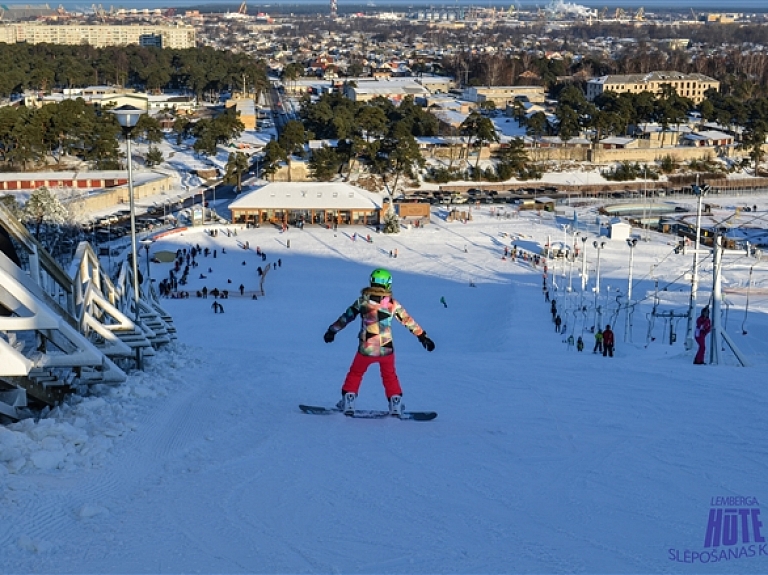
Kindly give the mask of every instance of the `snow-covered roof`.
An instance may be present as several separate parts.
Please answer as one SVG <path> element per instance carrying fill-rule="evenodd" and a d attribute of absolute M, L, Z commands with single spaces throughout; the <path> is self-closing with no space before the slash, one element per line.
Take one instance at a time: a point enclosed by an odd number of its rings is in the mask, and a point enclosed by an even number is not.
<path fill-rule="evenodd" d="M 732 140 L 733 136 L 719 131 L 713 130 L 707 130 L 703 131 L 697 131 L 685 136 L 690 139 L 705 140 Z"/>
<path fill-rule="evenodd" d="M 102 180 L 118 180 L 127 179 L 127 170 L 107 170 L 105 171 L 72 171 L 38 172 L 0 172 L 0 182 L 33 181 L 47 181 L 54 182 L 74 180 L 81 182 L 87 180 L 101 181 Z M 143 183 L 154 179 L 167 177 L 167 174 L 155 171 L 136 171 L 133 175 L 133 179 L 135 183 Z"/>
<path fill-rule="evenodd" d="M 361 188 L 340 182 L 274 182 L 247 193 L 230 204 L 230 210 L 265 209 L 324 209 L 367 210 L 381 209 L 383 199 L 381 195 L 369 192 Z"/>
<path fill-rule="evenodd" d="M 598 142 L 601 144 L 610 145 L 628 145 L 634 142 L 634 138 L 623 137 L 615 136 L 611 136 L 602 139 Z"/>
<path fill-rule="evenodd" d="M 307 143 L 307 147 L 311 150 L 319 149 L 323 147 L 336 148 L 338 145 L 339 139 L 314 139 L 316 140 L 311 140 Z"/>
<path fill-rule="evenodd" d="M 416 142 L 420 145 L 445 145 L 449 142 L 444 138 L 440 137 L 424 136 L 415 137 Z"/>

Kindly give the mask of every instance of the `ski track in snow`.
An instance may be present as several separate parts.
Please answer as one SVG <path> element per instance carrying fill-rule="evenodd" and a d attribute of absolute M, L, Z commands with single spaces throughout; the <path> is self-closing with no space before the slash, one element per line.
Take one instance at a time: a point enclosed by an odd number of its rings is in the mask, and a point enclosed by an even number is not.
<path fill-rule="evenodd" d="M 680 345 L 670 349 L 656 324 L 656 341 L 646 344 L 647 319 L 637 311 L 632 345 L 623 343 L 623 314 L 618 318 L 616 358 L 592 355 L 592 333 L 585 331 L 585 351 L 566 350 L 541 292 L 541 269 L 501 259 L 502 244 L 519 232 L 541 243 L 562 236 L 535 217 L 467 224 L 441 222 L 392 237 L 377 233 L 372 244 L 316 227 L 283 235 L 271 229 L 242 230 L 237 238 L 211 238 L 195 232 L 165 239 L 161 250 L 197 244 L 231 250 L 200 265 L 214 268 L 207 285 L 254 285 L 258 257 L 237 248 L 237 240 L 266 247 L 269 263 L 282 257 L 283 266 L 269 273 L 264 299 L 228 299 L 225 314 L 212 314 L 209 300 L 165 300 L 180 332 L 180 343 L 150 359 L 147 373 L 132 375 L 126 387 L 104 392 L 114 420 L 105 419 L 104 430 L 115 428 L 111 446 L 71 470 L 0 474 L 6 489 L 0 514 L 0 552 L 5 573 L 157 573 L 161 572 L 320 573 L 690 572 L 698 567 L 668 561 L 668 548 L 699 549 L 712 495 L 754 495 L 766 501 L 765 409 L 768 395 L 762 384 L 768 324 L 759 303 L 750 318 L 750 335 L 743 340 L 760 352 L 750 355 L 760 368 L 697 367 Z M 328 346 L 321 334 L 357 296 L 372 266 L 392 267 L 396 280 L 395 295 L 438 344 L 429 355 L 409 333 L 395 325 L 398 369 L 408 409 L 435 409 L 440 417 L 429 423 L 307 415 L 298 411 L 298 403 L 334 404 L 356 345 L 357 326 L 350 325 Z M 635 271 L 655 265 L 658 273 L 683 274 L 682 260 L 664 260 L 670 246 L 638 246 Z M 604 285 L 624 285 L 626 251 L 614 245 L 603 254 Z M 365 377 L 358 402 L 360 409 L 383 407 L 385 399 L 375 366 Z M 706 566 L 711 573 L 768 571 L 768 560 L 756 558 Z M 653 293 L 650 278 L 636 285 L 637 293 Z M 587 317 L 575 322 L 576 334 L 592 323 Z M 189 292 L 203 285 L 192 273 Z M 664 297 L 685 299 L 672 290 Z M 552 297 L 568 300 L 562 289 Z"/>

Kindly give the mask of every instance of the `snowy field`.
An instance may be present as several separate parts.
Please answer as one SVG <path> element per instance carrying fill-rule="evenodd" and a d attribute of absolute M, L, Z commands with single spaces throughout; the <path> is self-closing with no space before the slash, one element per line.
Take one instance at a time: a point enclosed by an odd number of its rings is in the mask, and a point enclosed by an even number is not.
<path fill-rule="evenodd" d="M 580 265 L 549 264 L 549 281 L 571 334 L 584 336 L 588 347 L 580 354 L 556 334 L 542 291 L 542 267 L 502 258 L 504 247 L 563 241 L 562 222 L 528 212 L 517 218 L 493 215 L 483 206 L 466 225 L 433 217 L 433 225 L 387 237 L 363 228 L 279 230 L 266 227 L 213 238 L 199 230 L 162 238 L 153 248 L 173 251 L 196 244 L 218 250 L 191 273 L 189 300 L 163 300 L 178 326 L 179 343 L 153 357 L 146 372 L 133 374 L 127 383 L 71 402 L 42 419 L 0 428 L 0 573 L 768 573 L 768 484 L 767 409 L 768 307 L 766 265 L 740 252 L 727 254 L 723 262 L 726 287 L 745 288 L 753 265 L 753 292 L 728 295 L 724 326 L 751 364 L 741 368 L 726 348 L 719 366 L 694 366 L 692 352 L 684 350 L 685 320 L 649 319 L 657 283 L 659 310 L 682 312 L 687 307 L 691 255 L 674 254 L 671 237 L 651 234 L 635 248 L 633 298 L 639 302 L 625 339 L 625 313 L 611 311 L 627 288 L 629 251 L 625 242 L 607 240 L 601 255 L 601 291 L 595 295 L 596 252 L 587 242 L 588 291 L 581 292 Z M 437 344 L 430 354 L 403 327 L 395 326 L 395 347 L 406 407 L 440 412 L 433 422 L 352 419 L 301 414 L 298 403 L 333 405 L 355 350 L 357 326 L 351 326 L 325 345 L 323 331 L 351 304 L 377 265 L 392 269 L 395 295 Z M 279 260 L 282 265 L 267 274 L 265 298 L 230 296 L 221 315 L 193 294 L 200 288 L 256 289 L 256 268 Z M 591 353 L 595 303 L 606 310 L 601 322 L 615 324 L 616 356 L 610 359 Z M 375 366 L 363 381 L 358 408 L 383 408 L 386 403 Z M 702 255 L 701 307 L 711 291 L 712 260 Z M 704 547 L 720 511 L 726 515 L 716 546 Z M 152 278 L 166 278 L 170 264 L 152 264 Z M 373 235 L 373 243 L 351 238 L 354 232 Z M 267 253 L 266 263 L 255 255 L 256 245 Z"/>

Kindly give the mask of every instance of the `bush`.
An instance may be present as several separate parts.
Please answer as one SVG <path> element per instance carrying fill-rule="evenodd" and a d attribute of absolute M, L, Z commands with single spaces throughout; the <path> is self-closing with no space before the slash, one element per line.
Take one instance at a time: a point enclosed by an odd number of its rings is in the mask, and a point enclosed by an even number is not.
<path fill-rule="evenodd" d="M 537 165 L 530 165 L 520 170 L 518 174 L 518 178 L 522 181 L 533 180 L 538 180 L 542 178 L 543 172 L 541 168 Z"/>
<path fill-rule="evenodd" d="M 446 183 L 452 181 L 460 180 L 464 178 L 464 173 L 455 169 L 439 168 L 431 168 L 424 177 L 425 181 L 436 183 Z"/>
<path fill-rule="evenodd" d="M 661 162 L 660 167 L 662 173 L 669 174 L 675 172 L 677 168 L 677 164 L 671 155 L 667 155 L 662 158 Z"/>
<path fill-rule="evenodd" d="M 625 181 L 634 180 L 640 178 L 649 179 L 654 181 L 659 179 L 658 173 L 654 170 L 636 163 L 626 161 L 621 163 L 611 170 L 602 172 L 603 177 L 607 180 L 612 181 Z"/>

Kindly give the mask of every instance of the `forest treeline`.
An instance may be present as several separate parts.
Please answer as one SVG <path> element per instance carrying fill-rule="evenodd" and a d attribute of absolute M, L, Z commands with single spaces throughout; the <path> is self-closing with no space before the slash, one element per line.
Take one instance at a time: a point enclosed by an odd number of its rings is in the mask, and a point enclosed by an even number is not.
<path fill-rule="evenodd" d="M 186 91 L 202 98 L 207 91 L 217 94 L 222 90 L 242 87 L 244 79 L 248 88 L 260 92 L 268 88 L 265 62 L 248 55 L 202 47 L 181 50 L 144 47 L 133 45 L 117 47 L 96 48 L 88 45 L 18 44 L 0 44 L 0 61 L 4 64 L 0 78 L 0 98 L 28 90 L 50 91 L 56 88 L 81 87 L 92 85 L 114 85 L 150 91 L 165 89 Z"/>

